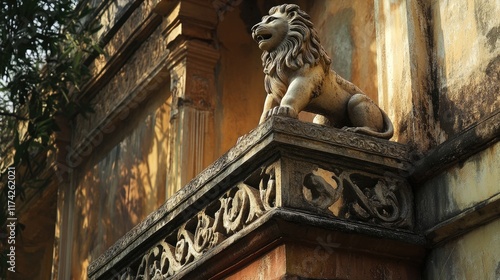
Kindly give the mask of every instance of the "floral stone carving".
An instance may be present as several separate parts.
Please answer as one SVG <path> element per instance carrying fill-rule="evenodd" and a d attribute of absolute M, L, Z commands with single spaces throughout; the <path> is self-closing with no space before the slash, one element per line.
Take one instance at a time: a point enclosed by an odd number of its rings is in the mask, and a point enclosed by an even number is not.
<path fill-rule="evenodd" d="M 207 251 L 216 246 L 230 236 L 238 232 L 261 216 L 265 211 L 264 205 L 260 198 L 259 190 L 244 183 L 240 183 L 228 191 L 220 198 L 212 203 L 171 234 L 158 243 L 143 256 L 136 271 L 129 265 L 118 279 L 163 279 L 175 275 L 187 265 L 197 260 Z M 273 203 L 268 195 L 266 202 L 267 208 Z"/>
<path fill-rule="evenodd" d="M 273 115 L 282 115 L 296 118 L 302 110 L 318 114 L 313 122 L 328 125 L 381 138 L 390 139 L 393 134 L 393 125 L 386 113 L 382 110 L 356 86 L 340 76 L 330 68 L 331 61 L 321 44 L 309 16 L 296 5 L 290 4 L 284 4 L 270 9 L 269 14 L 263 17 L 261 22 L 252 27 L 252 36 L 263 52 L 262 56 L 265 78 L 265 89 L 267 93 L 260 124 Z"/>

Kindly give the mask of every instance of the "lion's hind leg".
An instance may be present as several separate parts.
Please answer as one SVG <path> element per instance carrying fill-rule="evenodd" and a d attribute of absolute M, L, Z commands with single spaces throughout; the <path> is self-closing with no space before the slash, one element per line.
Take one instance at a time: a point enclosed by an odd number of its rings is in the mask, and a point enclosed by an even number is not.
<path fill-rule="evenodd" d="M 367 96 L 363 94 L 354 94 L 349 100 L 347 106 L 348 116 L 352 127 L 345 127 L 344 129 L 349 131 L 358 132 L 371 135 L 377 134 L 383 132 L 384 126 L 384 119 L 381 111 L 379 107 Z M 371 132 L 375 134 L 369 133 Z"/>

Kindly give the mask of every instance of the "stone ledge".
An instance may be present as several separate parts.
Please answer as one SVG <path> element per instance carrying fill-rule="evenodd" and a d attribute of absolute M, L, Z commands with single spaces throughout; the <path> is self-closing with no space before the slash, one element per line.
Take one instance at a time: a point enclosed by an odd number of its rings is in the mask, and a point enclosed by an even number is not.
<path fill-rule="evenodd" d="M 89 266 L 88 272 L 91 279 L 108 279 L 114 271 L 134 277 L 140 274 L 160 273 L 162 277 L 182 275 L 187 268 L 210 252 L 215 252 L 225 240 L 237 240 L 244 230 L 249 230 L 259 225 L 256 221 L 279 210 L 286 209 L 303 216 L 312 215 L 328 223 L 337 223 L 335 230 L 343 230 L 339 225 L 344 224 L 347 232 L 356 232 L 365 227 L 370 231 L 359 233 L 382 237 L 377 232 L 385 232 L 384 238 L 402 241 L 398 236 L 405 235 L 405 242 L 422 243 L 421 237 L 406 238 L 413 235 L 413 196 L 405 178 L 411 165 L 407 146 L 379 139 L 281 117 L 273 117 L 242 138 L 235 146 L 196 177 L 162 206 L 129 232 Z M 158 266 L 158 270 L 150 271 L 151 265 Z"/>
<path fill-rule="evenodd" d="M 424 235 L 432 241 L 434 245 L 439 246 L 440 243 L 444 243 L 454 238 L 458 237 L 500 217 L 500 192 L 498 194 L 490 198 L 480 202 L 469 208 L 464 210 L 450 218 L 440 223 L 429 229 L 425 230 Z"/>
<path fill-rule="evenodd" d="M 412 171 L 411 178 L 413 184 L 417 185 L 441 173 L 450 167 L 495 144 L 500 138 L 500 110 L 497 111 L 477 122 L 452 138 L 439 145 L 419 160 L 415 162 L 415 167 Z"/>

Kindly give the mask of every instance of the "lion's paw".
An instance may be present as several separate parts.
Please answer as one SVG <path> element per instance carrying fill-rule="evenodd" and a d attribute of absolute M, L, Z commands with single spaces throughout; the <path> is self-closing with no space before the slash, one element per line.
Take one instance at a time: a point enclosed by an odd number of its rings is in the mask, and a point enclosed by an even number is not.
<path fill-rule="evenodd" d="M 285 116 L 295 118 L 297 118 L 298 114 L 293 108 L 289 107 L 281 106 L 277 106 L 268 111 L 268 116 L 267 114 L 268 119 L 270 116 Z"/>

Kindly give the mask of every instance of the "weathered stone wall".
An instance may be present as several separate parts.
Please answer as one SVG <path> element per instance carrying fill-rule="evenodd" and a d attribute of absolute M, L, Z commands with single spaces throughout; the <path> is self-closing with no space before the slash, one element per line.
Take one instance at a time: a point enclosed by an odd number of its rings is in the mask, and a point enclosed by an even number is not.
<path fill-rule="evenodd" d="M 300 3 L 298 4 L 304 7 L 310 6 L 309 13 L 315 26 L 318 31 L 318 34 L 325 49 L 332 59 L 332 68 L 340 75 L 355 84 L 376 102 L 378 102 L 377 67 L 376 62 L 377 54 L 374 9 L 374 5 L 373 1 L 356 0 L 354 1 L 334 1 L 323 0 L 314 2 L 314 4 Z"/>
<path fill-rule="evenodd" d="M 500 279 L 500 242 L 499 238 L 500 226 L 500 219 L 496 220 L 480 227 L 444 245 L 434 249 L 429 254 L 428 259 L 424 274 L 427 279 Z"/>
<path fill-rule="evenodd" d="M 142 111 L 132 113 L 125 119 L 125 123 L 116 128 L 116 132 L 106 136 L 106 143 L 96 148 L 87 165 L 77 171 L 75 202 L 73 213 L 74 229 L 72 255 L 72 274 L 75 279 L 85 279 L 89 262 L 100 255 L 124 234 L 158 207 L 165 201 L 167 164 L 168 156 L 168 136 L 170 112 L 169 103 L 166 99 L 168 92 L 159 92 L 149 104 L 144 104 Z"/>
<path fill-rule="evenodd" d="M 500 71 L 499 60 L 500 50 L 498 41 L 500 20 L 497 16 L 500 8 L 496 1 L 463 0 L 457 1 L 409 1 L 375 1 L 375 9 L 377 32 L 377 66 L 379 70 L 379 97 L 381 106 L 387 110 L 395 123 L 397 141 L 411 144 L 425 151 L 445 141 L 479 120 L 498 110 L 500 106 L 498 71 Z"/>
<path fill-rule="evenodd" d="M 440 279 L 444 278 L 463 279 L 477 278 L 486 279 L 496 279 L 500 277 L 498 222 L 500 199 L 500 158 L 499 145 L 494 143 L 498 140 L 500 100 L 500 40 L 500 6 L 497 1 L 471 0 L 456 1 L 421 1 L 426 4 L 415 5 L 424 9 L 422 14 L 428 21 L 430 27 L 428 32 L 431 63 L 430 79 L 432 84 L 428 93 L 432 107 L 428 112 L 430 119 L 429 125 L 425 130 L 432 140 L 430 146 L 441 144 L 425 155 L 429 158 L 434 158 L 433 165 L 448 165 L 434 174 L 426 174 L 432 178 L 420 178 L 416 186 L 417 216 L 421 229 L 431 241 L 434 246 L 428 257 L 425 272 L 428 279 Z"/>
<path fill-rule="evenodd" d="M 438 123 L 445 136 L 441 141 L 453 136 L 479 120 L 500 109 L 500 16 L 500 6 L 498 1 L 478 0 L 461 0 L 459 1 L 432 1 L 431 5 L 432 27 L 433 66 L 436 88 L 433 98 Z"/>
<path fill-rule="evenodd" d="M 257 126 L 265 96 L 260 51 L 250 35 L 250 29 L 270 7 L 286 1 L 215 1 L 211 3 L 195 0 L 178 5 L 176 1 L 117 1 L 108 2 L 99 14 L 103 19 L 108 57 L 98 56 L 91 66 L 96 79 L 88 85 L 88 97 L 96 106 L 96 113 L 86 118 L 78 116 L 73 123 L 71 166 L 75 171 L 70 182 L 76 193 L 71 207 L 64 208 L 59 204 L 59 211 L 66 211 L 68 222 L 57 221 L 70 261 L 64 261 L 64 255 L 54 254 L 66 271 L 71 270 L 72 279 L 86 279 L 87 265 L 96 258 L 212 161 L 234 146 L 239 138 Z M 325 48 L 333 60 L 332 68 L 345 78 L 355 83 L 379 104 L 392 118 L 395 128 L 394 141 L 411 145 L 417 161 L 427 157 L 473 124 L 500 110 L 500 50 L 499 45 L 500 7 L 495 0 L 464 0 L 450 1 L 412 0 L 336 1 L 326 0 L 294 1 L 310 14 Z M 439 279 L 442 275 L 473 276 L 475 266 L 484 263 L 483 274 L 498 276 L 498 264 L 488 258 L 498 259 L 494 232 L 498 230 L 498 220 L 477 228 L 499 217 L 490 205 L 498 205 L 500 190 L 498 184 L 499 151 L 497 144 L 481 152 L 464 153 L 460 160 L 436 161 L 447 167 L 415 181 L 417 230 L 428 237 L 435 249 L 430 253 L 425 274 L 431 279 Z M 464 219 L 473 222 L 465 228 L 457 227 Z M 114 31 L 111 27 L 119 23 L 122 17 L 121 27 Z M 489 211 L 487 220 L 481 214 L 485 209 Z M 311 115 L 301 115 L 302 119 L 311 120 Z M 263 258 L 262 263 L 277 262 Z M 471 270 L 461 268 L 465 262 Z M 261 270 L 264 276 L 272 271 Z M 212 17 L 218 16 L 218 24 Z"/>

